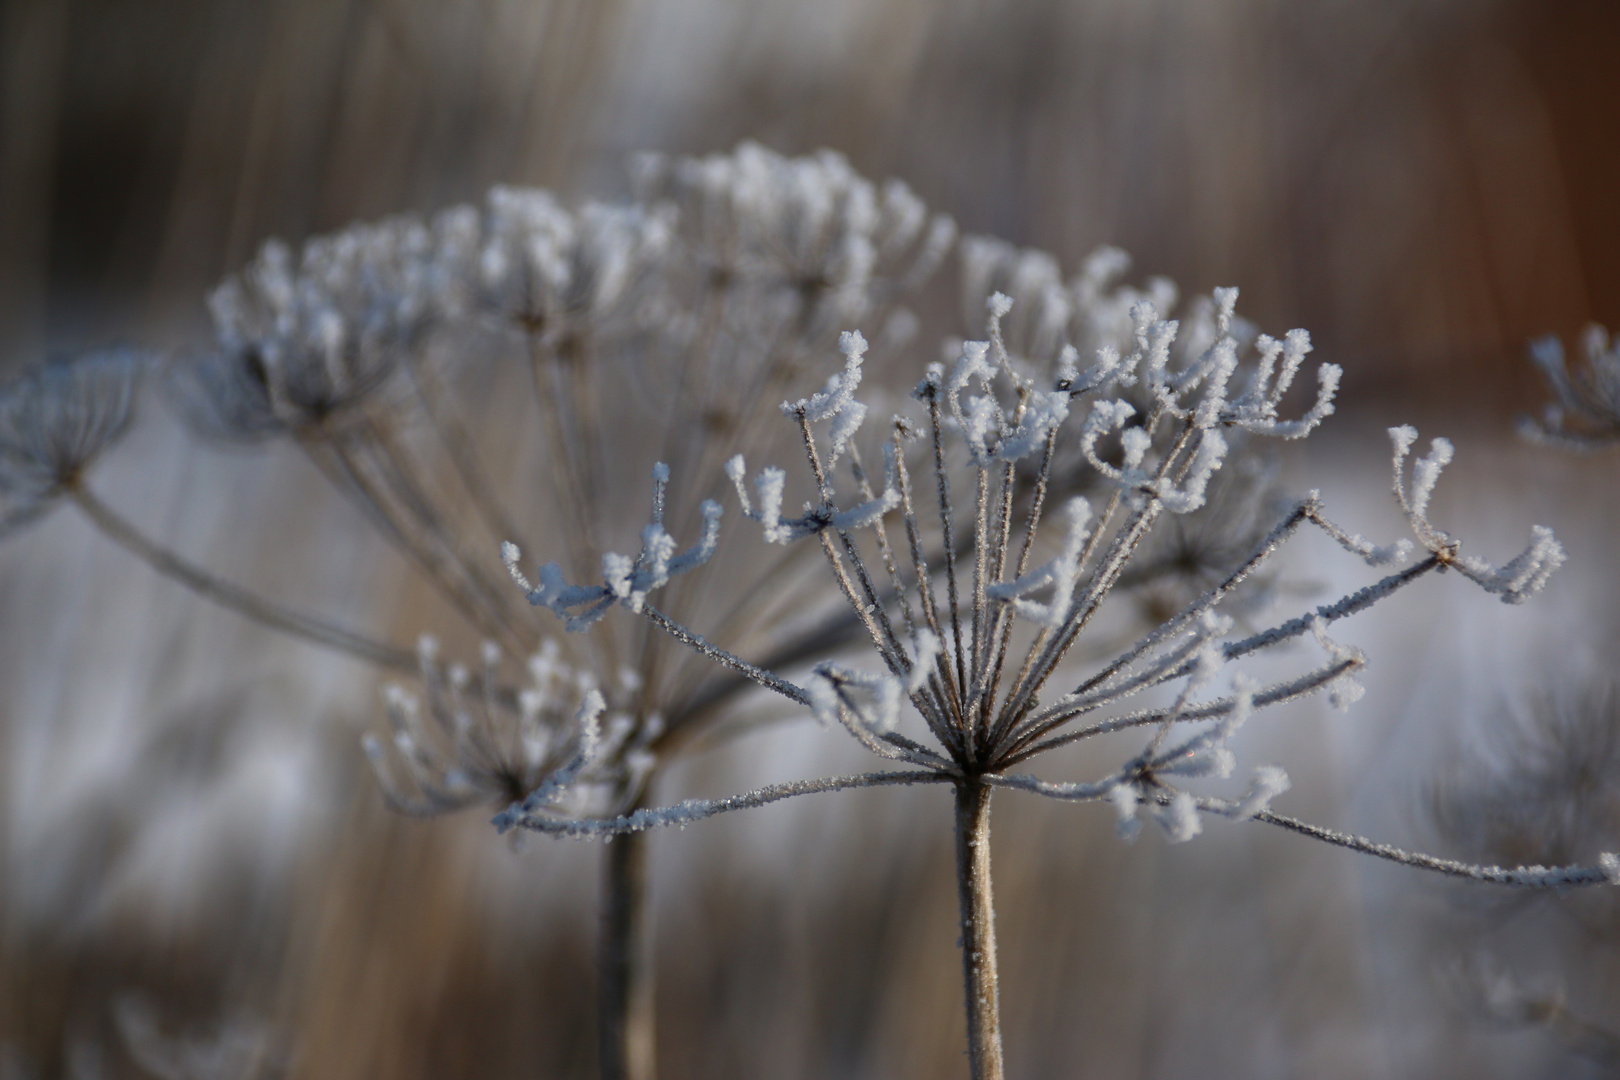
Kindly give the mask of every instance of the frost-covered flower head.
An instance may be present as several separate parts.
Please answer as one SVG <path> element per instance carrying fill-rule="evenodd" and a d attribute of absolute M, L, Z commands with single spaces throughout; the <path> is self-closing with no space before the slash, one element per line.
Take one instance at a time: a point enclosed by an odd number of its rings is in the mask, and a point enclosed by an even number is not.
<path fill-rule="evenodd" d="M 145 356 L 128 350 L 108 350 L 45 363 L 0 389 L 0 495 L 7 509 L 6 517 L 27 516 L 79 479 L 84 470 L 128 429 Z"/>
<path fill-rule="evenodd" d="M 526 681 L 516 689 L 502 682 L 500 649 L 491 642 L 484 645 L 481 669 L 475 676 L 462 664 L 441 665 L 436 640 L 424 636 L 419 646 L 419 693 L 397 683 L 383 689 L 392 735 L 389 743 L 367 735 L 364 746 L 388 803 L 399 811 L 421 817 L 482 804 L 501 808 L 516 803 L 535 813 L 608 814 L 621 812 L 635 800 L 655 760 L 645 747 L 660 729 L 657 717 L 640 724 L 631 713 L 640 682 L 626 669 L 605 689 L 590 673 L 567 664 L 555 642 L 547 640 L 526 665 Z"/>
<path fill-rule="evenodd" d="M 1540 420 L 1525 418 L 1521 423 L 1521 432 L 1530 440 L 1580 452 L 1594 450 L 1620 443 L 1620 344 L 1613 343 L 1604 327 L 1591 325 L 1582 337 L 1585 367 L 1572 375 L 1567 366 L 1563 346 L 1558 337 L 1550 336 L 1535 340 L 1530 347 L 1531 356 L 1555 393 L 1555 401 L 1547 405 Z"/>
<path fill-rule="evenodd" d="M 643 279 L 659 273 L 672 244 L 673 209 L 664 205 L 586 203 L 578 212 L 570 211 L 544 190 L 497 187 L 488 196 L 477 268 L 478 301 L 497 314 L 553 337 L 600 330 Z"/>
<path fill-rule="evenodd" d="M 431 226 L 406 216 L 307 240 L 298 252 L 278 240 L 267 243 L 248 267 L 225 281 L 209 297 L 218 345 L 211 354 L 181 366 L 177 372 L 189 414 L 206 432 L 235 437 L 257 437 L 281 432 L 310 430 L 335 423 L 389 382 L 433 322 L 464 309 L 470 255 L 467 213 L 455 209 L 439 216 Z"/>
<path fill-rule="evenodd" d="M 1235 767 L 1231 738 L 1256 710 L 1321 692 L 1343 707 L 1357 699 L 1363 654 L 1328 637 L 1329 624 L 1379 602 L 1430 571 L 1455 570 L 1512 603 L 1540 587 L 1563 553 L 1542 529 L 1526 552 L 1500 569 L 1462 558 L 1457 542 L 1428 523 L 1427 502 L 1446 455 L 1437 450 L 1406 482 L 1404 452 L 1417 433 L 1396 429 L 1395 495 L 1427 557 L 1343 597 L 1257 631 L 1239 632 L 1229 612 L 1237 592 L 1309 524 L 1373 567 L 1407 559 L 1412 542 L 1376 546 L 1329 521 L 1315 492 L 1285 508 L 1217 580 L 1123 651 L 1061 688 L 1077 643 L 1163 521 L 1196 513 L 1208 502 L 1212 479 L 1228 462 L 1231 435 L 1302 439 L 1332 412 L 1339 371 L 1328 363 L 1317 368 L 1315 400 L 1296 417 L 1284 414 L 1281 401 L 1302 367 L 1308 341 L 1301 331 L 1242 345 L 1232 331 L 1236 289 L 1212 297 L 1213 323 L 1188 350 L 1174 348 L 1180 328 L 1140 302 L 1133 305 L 1134 347 L 1124 355 L 1099 347 L 1089 366 L 1043 384 L 1013 366 L 1000 323 L 1014 305 L 1004 294 L 989 298 L 989 340 L 964 343 L 953 363 L 932 365 L 914 391 L 916 412 L 884 424 L 879 465 L 859 449 L 869 410 L 859 399 L 868 343 L 855 331 L 842 337 L 843 364 L 819 393 L 783 403 L 779 411 L 798 433 L 809 468 L 802 511 L 793 515 L 786 471 L 770 466 L 751 476 L 740 456 L 725 467 L 741 510 L 773 545 L 815 544 L 878 662 L 876 671 L 826 659 L 801 683 L 748 661 L 654 608 L 653 597 L 674 579 L 675 547 L 650 531 L 640 558 L 605 567 L 601 585 L 572 585 L 554 564 L 530 582 L 509 548 L 508 568 L 530 597 L 582 631 L 620 604 L 711 660 L 809 709 L 903 771 L 785 785 L 712 803 L 693 801 L 608 822 L 542 820 L 513 808 L 505 823 L 581 835 L 648 828 L 809 792 L 863 784 L 933 782 L 1011 787 L 1059 799 L 1109 803 L 1129 836 L 1146 814 L 1177 841 L 1196 835 L 1204 814 L 1259 820 L 1434 870 L 1525 884 L 1549 884 L 1558 873 L 1478 868 L 1405 853 L 1276 815 L 1268 805 L 1289 783 L 1274 765 L 1255 769 L 1247 788 L 1226 796 L 1200 793 L 1193 782 L 1229 776 Z M 1048 781 L 1017 771 L 1029 761 L 1072 742 L 1133 729 L 1147 730 L 1147 744 L 1109 775 L 1087 783 Z M 1240 669 L 1243 658 L 1299 639 L 1316 641 L 1322 658 L 1292 677 L 1262 685 Z M 1101 480 L 1101 506 L 1079 496 L 1049 505 L 1055 447 L 1067 440 Z M 1560 872 L 1565 883 L 1602 879 L 1598 870 Z M 1122 386 L 1138 391 L 1147 415 L 1116 394 Z M 680 556 L 683 573 L 703 574 L 703 560 Z M 1016 467 L 1028 457 L 1040 462 L 1031 476 Z"/>
<path fill-rule="evenodd" d="M 692 590 L 680 584 L 720 552 L 721 462 L 740 451 L 770 454 L 789 440 L 768 420 L 769 403 L 805 380 L 800 370 L 819 333 L 782 295 L 797 296 L 793 273 L 829 273 L 858 291 L 862 308 L 880 319 L 940 261 L 953 235 L 947 220 L 933 219 L 903 185 L 874 186 L 833 155 L 788 160 L 746 147 L 726 158 L 737 186 L 727 188 L 748 234 L 746 267 L 717 276 L 701 222 L 704 210 L 653 184 L 628 204 L 569 207 L 543 190 L 496 188 L 482 209 L 452 211 L 431 261 L 440 328 L 497 328 L 488 372 L 503 408 L 531 393 L 541 438 L 533 473 L 547 506 L 526 521 L 505 509 L 478 467 L 496 445 L 476 447 L 471 417 L 434 400 L 431 370 L 410 369 L 422 406 L 411 418 L 434 422 L 472 505 L 496 538 L 537 543 L 555 557 L 528 587 L 574 631 L 595 627 L 594 634 L 565 638 L 556 660 L 578 670 L 635 672 L 639 688 L 605 707 L 632 725 L 598 766 L 630 775 L 707 730 L 751 684 L 733 671 L 717 671 L 669 637 L 605 617 L 617 606 L 645 615 L 724 621 L 769 660 L 786 662 L 817 643 L 847 639 L 852 627 L 823 601 L 794 606 L 796 589 L 759 588 L 766 568 L 783 569 L 783 559 L 738 542 L 727 559 L 728 575 Z M 368 410 L 367 425 L 322 448 L 447 596 L 510 656 L 536 648 L 541 618 L 505 586 L 490 590 L 485 559 L 496 545 L 448 530 L 462 519 L 430 504 L 440 478 L 410 459 L 417 443 L 392 437 L 382 407 Z M 519 766 L 469 768 L 462 757 L 491 755 L 469 742 L 459 758 L 439 760 L 438 779 L 417 792 L 431 803 L 455 804 L 468 776 L 518 775 L 534 789 L 573 788 L 597 772 L 567 771 L 568 759 L 538 758 Z M 488 728 L 509 733 L 526 726 L 519 712 L 489 711 Z M 875 263 L 834 259 L 864 243 L 877 252 Z M 672 174 L 690 172 L 693 159 L 665 161 Z M 575 723 L 577 701 L 557 713 L 565 727 Z M 409 730 L 409 716 L 396 693 L 393 712 Z M 574 587 L 568 581 L 600 572 L 600 582 Z M 434 678 L 425 675 L 423 701 L 432 705 Z M 611 541 L 633 531 L 641 534 L 627 546 Z"/>
<path fill-rule="evenodd" d="M 672 158 L 656 154 L 641 155 L 636 162 L 637 193 L 643 201 L 667 200 L 679 209 L 682 236 L 692 256 L 709 275 L 796 294 L 797 315 L 809 327 L 832 327 L 864 317 L 874 303 L 888 300 L 896 291 L 914 287 L 932 274 L 955 240 L 954 223 L 944 215 L 930 215 L 921 200 L 897 179 L 878 186 L 857 174 L 842 155 L 825 150 L 806 157 L 787 158 L 754 143 L 743 143 L 732 153 L 699 158 Z"/>
<path fill-rule="evenodd" d="M 966 326 L 976 331 L 990 297 L 1000 292 L 1013 302 L 999 329 L 1009 356 L 1015 368 L 1056 373 L 1065 361 L 1077 364 L 1080 357 L 1093 357 L 1106 347 L 1123 356 L 1132 350 L 1136 328 L 1132 311 L 1145 302 L 1154 312 L 1169 315 L 1176 307 L 1179 293 L 1174 283 L 1165 277 L 1152 277 L 1140 288 L 1122 280 L 1130 266 L 1130 257 L 1118 248 L 1103 246 L 1085 258 L 1079 271 L 1065 281 L 1055 256 L 1039 249 L 1021 248 L 993 236 L 966 236 L 960 245 L 962 311 Z M 1179 338 L 1181 352 L 1201 342 L 1205 348 L 1213 339 L 1203 329 Z M 1201 298 L 1197 317 L 1208 320 L 1207 298 Z"/>

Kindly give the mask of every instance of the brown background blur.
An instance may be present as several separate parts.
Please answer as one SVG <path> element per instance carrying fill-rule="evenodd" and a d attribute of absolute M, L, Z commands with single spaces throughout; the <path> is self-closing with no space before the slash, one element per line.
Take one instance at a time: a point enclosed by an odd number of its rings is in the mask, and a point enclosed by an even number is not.
<path fill-rule="evenodd" d="M 127 338 L 178 339 L 201 324 L 200 292 L 271 236 L 297 237 L 369 217 L 472 199 L 493 182 L 540 183 L 574 193 L 612 191 L 626 150 L 712 151 L 751 136 L 789 153 L 835 146 L 868 175 L 900 175 L 964 226 L 1049 248 L 1070 261 L 1105 240 L 1133 252 L 1140 270 L 1167 273 L 1189 289 L 1241 282 L 1245 309 L 1263 324 L 1307 325 L 1361 391 L 1438 380 L 1502 404 L 1521 378 L 1520 349 L 1528 335 L 1620 319 L 1620 68 L 1620 8 L 1603 0 L 1411 0 L 1381 3 L 1157 0 L 799 3 L 338 0 L 8 0 L 0 26 L 0 358 L 11 369 L 48 349 Z"/>
<path fill-rule="evenodd" d="M 1321 358 L 1345 365 L 1344 411 L 1450 413 L 1492 432 L 1543 394 L 1522 358 L 1526 338 L 1620 316 L 1620 3 L 1592 0 L 862 2 L 553 0 L 7 0 L 0 12 L 0 369 L 9 375 L 49 352 L 122 340 L 175 349 L 206 340 L 203 293 L 272 235 L 295 239 L 362 219 L 476 199 L 493 182 L 543 184 L 577 197 L 623 191 L 622 157 L 636 148 L 709 153 L 753 137 L 784 153 L 836 147 L 869 177 L 899 176 L 963 227 L 1054 250 L 1067 266 L 1104 241 L 1193 292 L 1239 283 L 1244 313 L 1267 328 L 1310 327 Z M 138 576 L 73 524 L 54 521 L 0 565 L 8 882 L 1 891 L 0 1080 L 53 1076 L 588 1076 L 593 848 L 496 842 L 480 819 L 405 823 L 381 809 L 354 744 L 377 710 L 370 676 L 276 643 Z M 1223 830 L 1186 848 L 1118 844 L 1106 815 L 1009 804 L 997 828 L 1011 1070 L 1016 1077 L 1540 1075 L 1564 1059 L 1533 1035 L 1494 1035 L 1442 1000 L 1423 949 L 1446 895 L 1404 884 L 1299 843 Z M 946 815 L 926 793 L 867 795 L 794 815 L 722 822 L 654 842 L 664 1076 L 956 1076 L 963 1072 Z M 109 488 L 184 523 L 191 548 L 296 587 L 366 589 L 368 563 L 329 559 L 318 587 L 298 567 L 348 536 L 288 462 L 211 464 L 160 431 L 131 453 L 171 472 L 112 471 Z M 1409 707 L 1391 693 L 1366 704 L 1377 739 L 1352 744 L 1314 713 L 1281 735 L 1303 815 L 1423 830 L 1420 817 L 1366 810 L 1422 783 L 1417 749 L 1375 790 L 1343 783 L 1344 770 L 1412 748 L 1386 719 Z M 670 790 L 723 789 L 824 742 L 813 730 L 692 764 Z M 285 775 L 254 772 L 287 717 L 302 739 Z M 1546 479 L 1507 449 L 1496 458 L 1523 499 Z M 1613 542 L 1608 510 L 1569 542 L 1576 557 Z M 1613 466 L 1580 465 L 1559 483 L 1612 491 Z M 1446 665 L 1403 671 L 1393 673 L 1445 700 Z M 156 719 L 112 739 L 95 723 L 118 710 Z M 219 1056 L 158 1069 L 155 1056 L 194 1044 Z M 114 761 L 101 772 L 22 768 L 77 757 Z M 158 820 L 184 855 L 141 846 L 147 821 Z M 1517 511 L 1499 548 L 1521 541 Z"/>

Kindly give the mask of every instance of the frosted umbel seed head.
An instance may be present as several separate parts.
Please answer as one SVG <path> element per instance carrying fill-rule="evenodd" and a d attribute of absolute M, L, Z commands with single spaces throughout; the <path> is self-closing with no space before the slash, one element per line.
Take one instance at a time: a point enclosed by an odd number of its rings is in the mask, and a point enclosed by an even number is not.
<path fill-rule="evenodd" d="M 33 514 L 82 473 L 129 429 L 141 373 L 148 362 L 143 355 L 127 350 L 109 350 L 46 363 L 24 374 L 0 390 L 0 493 L 10 514 Z"/>
<path fill-rule="evenodd" d="M 1547 405 L 1539 418 L 1523 418 L 1519 431 L 1531 441 L 1575 452 L 1592 452 L 1620 443 L 1620 345 L 1614 344 L 1605 328 L 1593 324 L 1582 337 L 1585 366 L 1574 374 L 1567 368 L 1564 347 L 1557 337 L 1549 336 L 1532 341 L 1529 348 L 1531 360 L 1540 369 L 1554 395 L 1554 401 Z"/>

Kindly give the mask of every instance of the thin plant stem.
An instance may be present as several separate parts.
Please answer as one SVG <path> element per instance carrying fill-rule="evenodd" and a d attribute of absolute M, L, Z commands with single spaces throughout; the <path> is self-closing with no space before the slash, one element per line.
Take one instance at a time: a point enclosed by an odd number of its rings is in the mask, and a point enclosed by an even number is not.
<path fill-rule="evenodd" d="M 149 539 L 81 483 L 67 488 L 68 495 L 100 532 L 162 573 L 186 586 L 198 595 L 270 628 L 326 647 L 334 648 L 381 667 L 414 672 L 419 664 L 413 652 L 382 643 L 272 602 L 211 574 Z"/>
<path fill-rule="evenodd" d="M 444 385 L 425 359 L 412 355 L 408 368 L 413 385 L 436 434 L 447 453 L 461 483 L 486 525 L 495 535 L 496 540 L 519 540 L 522 534 L 498 498 L 471 434 L 452 402 L 448 401 Z"/>
<path fill-rule="evenodd" d="M 955 833 L 961 921 L 961 938 L 970 1065 L 972 1080 L 1001 1080 L 1004 1076 L 990 851 L 990 813 L 992 788 L 971 778 L 955 785 Z"/>
<path fill-rule="evenodd" d="M 631 833 L 613 838 L 604 849 L 598 954 L 597 1012 L 600 1080 L 653 1080 L 656 1075 L 654 985 L 647 899 L 648 840 L 644 833 Z"/>
<path fill-rule="evenodd" d="M 443 553 L 414 527 L 401 519 L 382 481 L 376 477 L 353 448 L 335 441 L 332 446 L 337 459 L 361 500 L 370 505 L 375 513 L 387 521 L 401 548 L 438 587 L 441 594 L 455 606 L 470 623 L 500 642 L 509 651 L 520 654 L 526 650 L 525 641 L 512 635 L 510 628 L 488 610 L 468 583 L 458 580 Z"/>

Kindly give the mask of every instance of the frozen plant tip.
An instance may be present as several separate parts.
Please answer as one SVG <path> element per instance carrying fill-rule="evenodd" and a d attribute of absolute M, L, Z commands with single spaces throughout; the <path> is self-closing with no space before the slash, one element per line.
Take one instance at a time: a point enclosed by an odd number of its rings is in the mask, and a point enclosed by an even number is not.
<path fill-rule="evenodd" d="M 1410 425 L 1389 429 L 1394 448 L 1394 492 L 1420 546 L 1430 552 L 1430 559 L 1443 567 L 1454 569 L 1506 603 L 1516 604 L 1540 590 L 1552 573 L 1566 561 L 1565 552 L 1550 530 L 1542 526 L 1532 526 L 1532 540 L 1525 550 L 1498 568 L 1476 557 L 1460 557 L 1460 542 L 1430 524 L 1427 511 L 1431 495 L 1444 467 L 1450 463 L 1455 452 L 1449 440 L 1438 438 L 1432 441 L 1430 453 L 1412 466 L 1410 486 L 1405 480 L 1405 463 L 1418 434 Z M 1376 550 L 1367 549 L 1363 557 L 1376 556 Z M 1346 545 L 1359 552 L 1356 540 Z"/>

